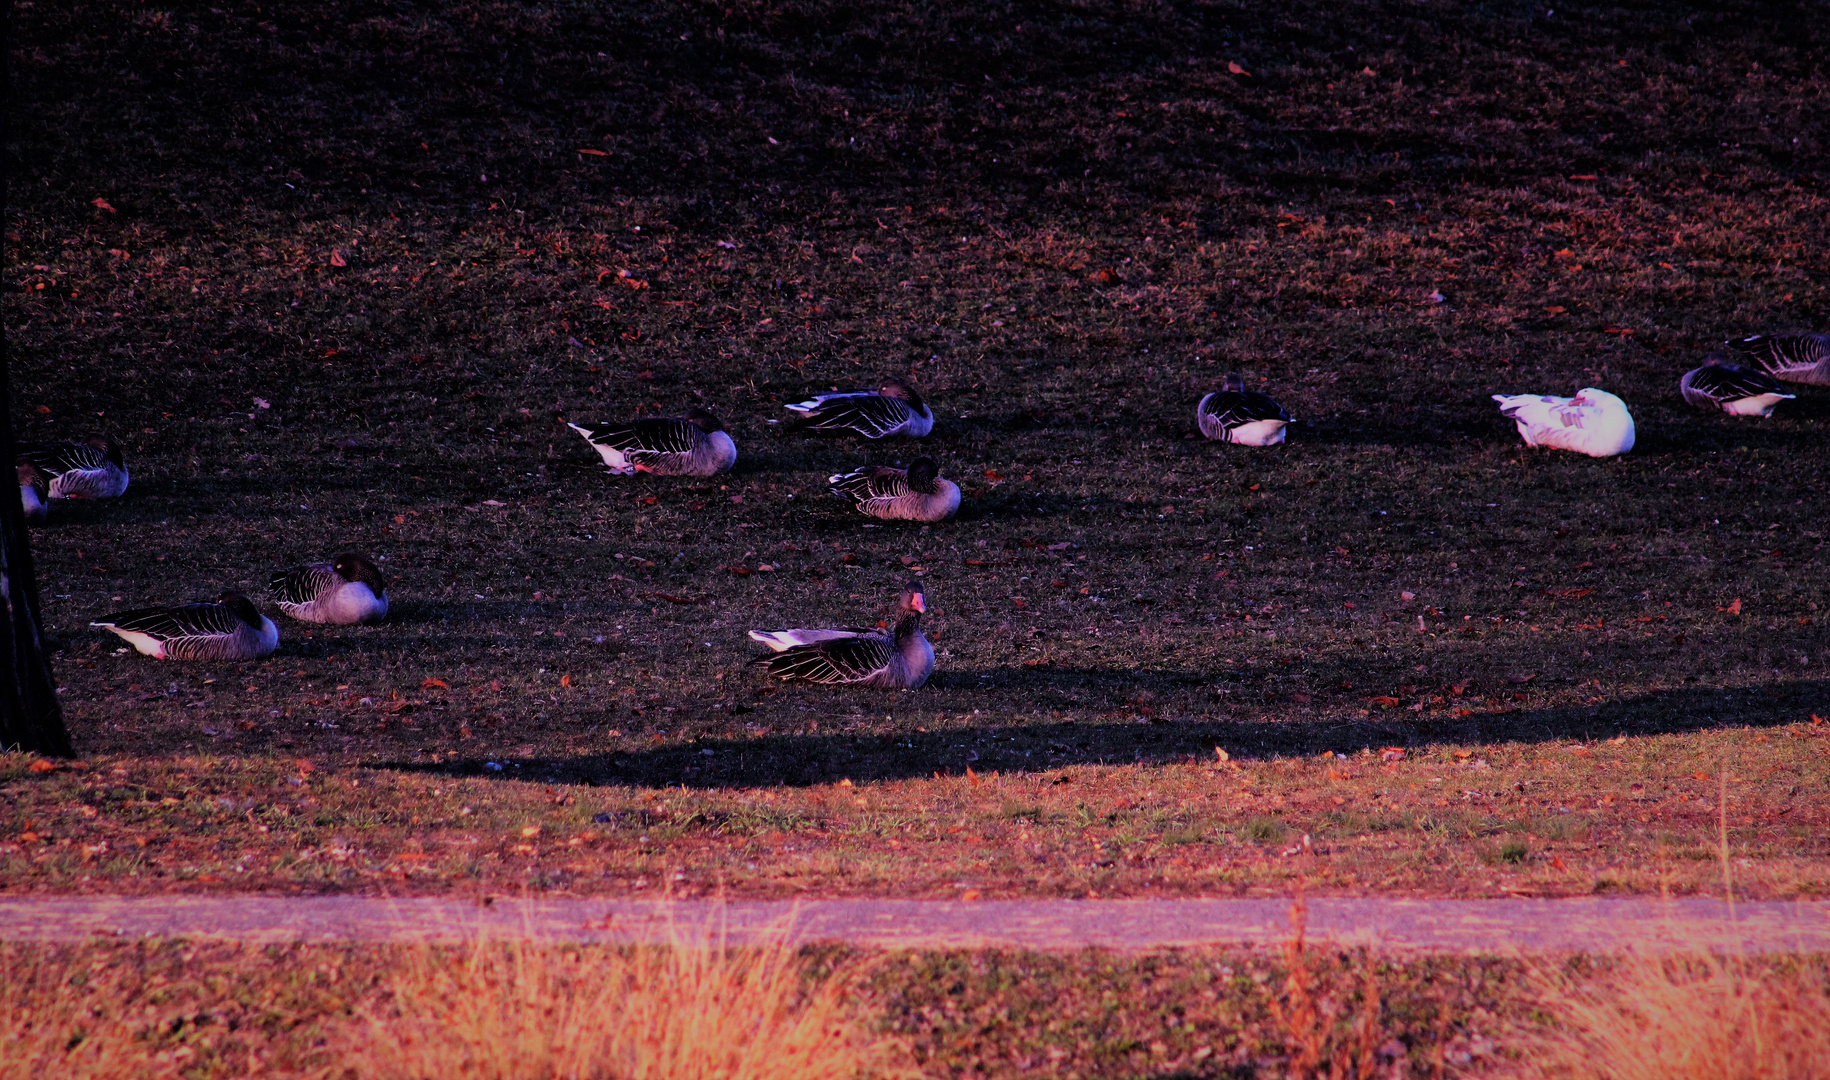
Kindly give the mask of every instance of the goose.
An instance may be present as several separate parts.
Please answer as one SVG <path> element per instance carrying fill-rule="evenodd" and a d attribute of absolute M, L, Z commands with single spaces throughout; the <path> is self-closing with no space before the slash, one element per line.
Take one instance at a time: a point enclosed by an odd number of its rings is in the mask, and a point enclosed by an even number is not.
<path fill-rule="evenodd" d="M 29 463 L 22 462 L 16 466 L 25 520 L 29 523 L 38 523 L 46 520 L 48 512 L 48 479 L 44 473 Z"/>
<path fill-rule="evenodd" d="M 853 430 L 872 440 L 899 434 L 914 438 L 926 436 L 933 429 L 934 415 L 917 392 L 901 380 L 887 380 L 877 391 L 855 391 L 818 395 L 806 401 L 784 406 L 796 416 L 794 428 L 813 430 Z"/>
<path fill-rule="evenodd" d="M 214 602 L 197 602 L 176 606 L 136 609 L 110 615 L 90 625 L 108 629 L 127 641 L 140 653 L 160 659 L 187 660 L 250 660 L 266 657 L 276 650 L 279 637 L 276 625 L 260 613 L 246 596 L 227 590 Z"/>
<path fill-rule="evenodd" d="M 304 621 L 343 625 L 375 622 L 385 618 L 389 606 L 385 581 L 373 562 L 355 551 L 337 555 L 333 562 L 298 565 L 272 574 L 270 588 L 283 614 Z"/>
<path fill-rule="evenodd" d="M 1241 374 L 1230 373 L 1224 378 L 1222 390 L 1203 396 L 1197 407 L 1197 422 L 1201 433 L 1209 439 L 1251 446 L 1266 446 L 1284 443 L 1286 434 L 1285 427 L 1294 419 L 1274 399 L 1260 392 L 1246 390 Z"/>
<path fill-rule="evenodd" d="M 1595 457 L 1609 457 L 1631 451 L 1635 440 L 1634 423 L 1625 403 L 1616 395 L 1594 388 L 1583 388 L 1572 398 L 1543 395 L 1492 395 L 1504 415 L 1514 420 L 1520 434 L 1528 446 L 1567 449 Z"/>
<path fill-rule="evenodd" d="M 639 472 L 667 475 L 707 477 L 731 468 L 737 457 L 736 446 L 717 416 L 702 407 L 692 408 L 685 417 L 640 419 L 630 423 L 587 426 L 567 423 L 595 448 L 613 475 L 629 475 Z"/>
<path fill-rule="evenodd" d="M 925 610 L 924 594 L 919 581 L 910 581 L 901 592 L 896 623 L 891 631 L 873 629 L 750 631 L 750 637 L 768 646 L 773 652 L 755 658 L 750 664 L 765 667 L 768 674 L 786 681 L 807 681 L 822 684 L 844 684 L 896 689 L 918 689 L 926 682 L 934 667 L 934 651 L 920 630 L 920 619 Z"/>
<path fill-rule="evenodd" d="M 1774 336 L 1756 335 L 1724 343 L 1751 356 L 1765 372 L 1780 380 L 1815 385 L 1830 386 L 1830 335 L 1800 334 Z"/>
<path fill-rule="evenodd" d="M 858 512 L 880 519 L 932 522 L 949 519 L 960 507 L 961 491 L 955 483 L 938 477 L 937 465 L 932 457 L 922 456 L 913 460 L 906 470 L 885 466 L 870 466 L 845 474 L 832 475 L 828 481 L 834 494 L 852 500 Z"/>
<path fill-rule="evenodd" d="M 50 499 L 99 499 L 119 497 L 127 490 L 129 479 L 120 444 L 112 438 L 96 436 L 79 443 L 18 444 L 16 462 L 29 464 L 49 476 L 48 493 Z"/>
<path fill-rule="evenodd" d="M 1733 363 L 1721 352 L 1711 352 L 1705 358 L 1704 365 L 1685 374 L 1680 381 L 1680 390 L 1685 402 L 1709 411 L 1718 410 L 1736 416 L 1770 416 L 1779 401 L 1793 399 L 1795 395 L 1783 393 L 1780 384 L 1770 375 L 1762 371 Z"/>

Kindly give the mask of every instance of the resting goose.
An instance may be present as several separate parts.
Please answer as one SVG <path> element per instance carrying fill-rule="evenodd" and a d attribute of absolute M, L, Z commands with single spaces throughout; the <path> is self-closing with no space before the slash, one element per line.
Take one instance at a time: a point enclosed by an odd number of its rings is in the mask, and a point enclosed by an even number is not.
<path fill-rule="evenodd" d="M 385 581 L 375 564 L 359 553 L 345 552 L 330 563 L 303 564 L 272 574 L 270 588 L 283 614 L 303 621 L 343 625 L 375 622 L 385 618 L 389 607 Z"/>
<path fill-rule="evenodd" d="M 750 636 L 776 651 L 750 661 L 753 665 L 766 667 L 769 675 L 790 681 L 869 686 L 892 689 L 918 689 L 926 682 L 934 667 L 934 652 L 919 628 L 925 608 L 924 594 L 919 581 L 912 581 L 901 591 L 897 620 L 892 630 L 822 630 L 750 631 Z"/>
<path fill-rule="evenodd" d="M 1779 401 L 1793 399 L 1795 395 L 1783 393 L 1780 385 L 1772 376 L 1755 369 L 1732 363 L 1721 352 L 1711 352 L 1705 358 L 1704 365 L 1685 374 L 1680 381 L 1680 391 L 1685 401 L 1699 408 L 1739 416 L 1770 416 Z"/>
<path fill-rule="evenodd" d="M 1260 392 L 1246 390 L 1240 373 L 1228 373 L 1223 382 L 1223 388 L 1202 398 L 1197 407 L 1197 422 L 1201 433 L 1209 439 L 1251 446 L 1265 446 L 1283 443 L 1286 435 L 1285 428 L 1294 419 L 1274 399 Z"/>
<path fill-rule="evenodd" d="M 1631 450 L 1636 439 L 1633 420 L 1624 402 L 1613 394 L 1593 388 L 1583 388 L 1572 398 L 1543 395 L 1492 395 L 1504 415 L 1514 420 L 1520 434 L 1528 446 L 1567 449 L 1595 457 L 1615 456 Z"/>
<path fill-rule="evenodd" d="M 139 609 L 117 613 L 91 624 L 114 632 L 143 654 L 161 659 L 186 660 L 251 660 L 265 657 L 276 651 L 279 635 L 274 622 L 263 616 L 246 596 L 228 590 L 215 602 L 199 602 L 176 606 Z"/>
<path fill-rule="evenodd" d="M 735 445 L 718 418 L 708 410 L 696 406 L 683 417 L 644 419 L 625 424 L 585 426 L 567 423 L 596 449 L 613 475 L 630 475 L 641 471 L 655 474 L 706 477 L 730 469 L 738 456 Z"/>
<path fill-rule="evenodd" d="M 1830 335 L 1799 334 L 1774 336 L 1758 335 L 1724 343 L 1751 356 L 1765 372 L 1782 381 L 1830 386 Z"/>
<path fill-rule="evenodd" d="M 49 476 L 48 493 L 51 499 L 98 499 L 118 497 L 127 490 L 129 479 L 120 443 L 111 438 L 96 436 L 79 443 L 18 444 L 16 462 L 29 464 Z"/>
<path fill-rule="evenodd" d="M 873 440 L 896 434 L 916 438 L 926 436 L 932 430 L 934 418 L 932 412 L 915 390 L 899 380 L 888 380 L 878 391 L 857 391 L 818 395 L 806 401 L 785 406 L 796 416 L 795 428 L 813 430 L 853 430 Z"/>
<path fill-rule="evenodd" d="M 961 491 L 955 483 L 938 477 L 937 465 L 931 457 L 923 456 L 912 461 L 906 470 L 885 466 L 872 466 L 829 477 L 832 493 L 851 500 L 859 512 L 878 519 L 934 522 L 950 518 L 960 507 Z"/>
<path fill-rule="evenodd" d="M 17 473 L 25 519 L 29 523 L 43 522 L 47 518 L 48 477 L 33 465 L 22 462 L 17 465 Z"/>

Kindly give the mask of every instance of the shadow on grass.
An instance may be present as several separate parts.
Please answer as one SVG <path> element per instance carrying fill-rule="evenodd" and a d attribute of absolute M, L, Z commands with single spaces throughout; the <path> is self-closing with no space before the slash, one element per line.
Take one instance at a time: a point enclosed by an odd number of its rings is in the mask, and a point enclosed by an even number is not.
<path fill-rule="evenodd" d="M 1176 720 L 1132 714 L 1085 722 L 1049 720 L 971 729 L 858 733 L 817 730 L 817 721 L 802 733 L 766 733 L 743 739 L 704 739 L 692 745 L 578 756 L 463 760 L 434 764 L 381 761 L 373 766 L 404 771 L 598 785 L 724 789 L 814 785 L 846 779 L 861 783 L 973 772 L 1038 773 L 1085 764 L 1152 765 L 1212 760 L 1217 745 L 1235 759 L 1258 759 L 1439 743 L 1529 743 L 1664 734 L 1742 726 L 1769 727 L 1797 721 L 1799 709 L 1772 696 L 1777 689 L 1789 702 L 1830 700 L 1830 679 L 1789 683 L 1762 694 L 1706 688 L 1660 692 L 1601 706 L 1541 708 L 1459 717 L 1443 712 L 1421 715 L 1391 713 L 1362 720 Z M 1139 676 L 1120 671 L 1053 672 L 1089 681 L 1127 680 L 1139 685 Z M 1009 672 L 949 672 L 951 684 L 1009 677 Z"/>

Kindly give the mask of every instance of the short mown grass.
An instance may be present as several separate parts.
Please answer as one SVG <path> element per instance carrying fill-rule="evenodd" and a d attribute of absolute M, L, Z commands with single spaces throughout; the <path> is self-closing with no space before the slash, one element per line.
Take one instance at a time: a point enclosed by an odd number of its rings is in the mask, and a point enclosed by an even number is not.
<path fill-rule="evenodd" d="M 1804 9 L 1732 2 L 1705 9 L 1343 4 L 1180 7 L 458 4 L 423 10 L 340 2 L 158 11 L 101 1 L 18 6 L 11 21 L 4 319 L 21 437 L 121 436 L 135 480 L 122 501 L 60 506 L 33 537 L 65 715 L 90 770 L 35 774 L 12 758 L 0 783 L 0 889 L 226 888 L 651 889 L 663 872 L 758 892 L 1258 892 L 1307 876 L 1328 888 L 1505 893 L 1704 888 L 1715 775 L 1732 772 L 1730 822 L 1756 892 L 1822 894 L 1830 823 L 1817 715 L 1830 715 L 1822 502 L 1829 395 L 1806 389 L 1763 422 L 1701 414 L 1680 403 L 1675 380 L 1723 337 L 1826 327 L 1823 24 Z M 285 624 L 280 654 L 260 664 L 156 664 L 88 625 L 106 611 L 262 586 L 272 569 L 354 545 L 382 561 L 395 602 L 388 624 L 348 630 Z M 766 685 L 745 666 L 747 629 L 878 621 L 910 574 L 928 589 L 937 675 L 912 695 Z M 726 419 L 743 456 L 717 480 L 609 479 L 563 421 L 671 413 L 703 402 Z M 1622 394 L 1639 423 L 1635 451 L 1612 461 L 1524 450 L 1487 395 L 1594 385 Z M 940 419 L 921 446 L 781 435 L 782 402 L 895 373 L 920 385 Z M 956 521 L 875 529 L 824 495 L 827 474 L 923 451 L 967 492 Z M 1246 451 L 1197 440 L 1191 408 L 1230 369 L 1272 392 L 1300 418 L 1283 448 Z M 1481 844 L 1518 833 L 1529 855 L 1487 866 Z"/>

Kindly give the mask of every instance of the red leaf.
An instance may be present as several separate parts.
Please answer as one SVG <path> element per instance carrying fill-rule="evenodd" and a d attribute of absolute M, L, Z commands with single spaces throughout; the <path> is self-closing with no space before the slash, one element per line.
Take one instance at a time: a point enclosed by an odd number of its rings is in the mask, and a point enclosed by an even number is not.
<path fill-rule="evenodd" d="M 119 212 L 104 199 L 99 197 L 92 200 L 91 204 L 96 207 L 110 213 L 117 213 Z"/>
<path fill-rule="evenodd" d="M 442 680 L 434 678 L 427 678 L 421 682 L 421 689 L 434 688 L 449 689 L 449 684 Z"/>

